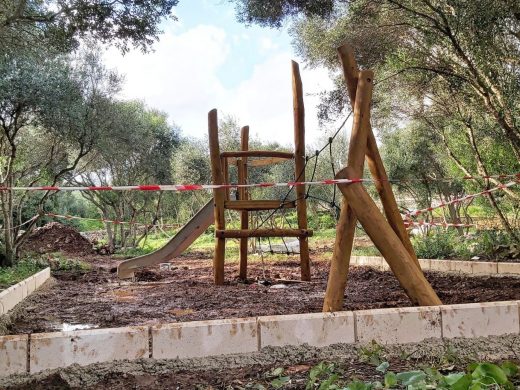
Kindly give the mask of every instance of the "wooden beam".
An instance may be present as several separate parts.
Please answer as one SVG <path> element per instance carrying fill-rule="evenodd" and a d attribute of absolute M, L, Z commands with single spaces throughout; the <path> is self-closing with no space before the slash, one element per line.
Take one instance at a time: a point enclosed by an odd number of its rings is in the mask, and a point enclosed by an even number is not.
<path fill-rule="evenodd" d="M 221 164 L 219 143 L 218 130 L 218 123 L 217 110 L 214 109 L 209 112 L 208 117 L 209 146 L 210 152 L 210 158 L 213 184 L 224 184 L 224 176 Z M 225 239 L 217 237 L 215 241 L 215 251 L 213 260 L 214 280 L 216 285 L 220 285 L 224 284 L 224 272 L 225 250 Z M 226 194 L 224 189 L 213 189 L 214 199 L 214 207 L 215 229 L 225 229 L 224 203 Z"/>
<path fill-rule="evenodd" d="M 259 158 L 248 160 L 247 163 L 248 167 L 259 167 L 277 164 L 285 162 L 289 159 L 277 157 L 273 157 L 269 158 L 265 157 L 266 158 Z M 229 164 L 238 165 L 241 158 L 229 157 L 228 160 Z"/>
<path fill-rule="evenodd" d="M 388 222 L 403 244 L 413 259 L 416 266 L 420 269 L 420 265 L 412 245 L 407 231 L 405 227 L 390 183 L 381 157 L 379 151 L 375 137 L 371 127 L 369 127 L 366 155 L 368 166 L 375 181 L 375 187 L 379 194 Z M 358 79 L 358 67 L 355 59 L 353 47 L 346 44 L 338 48 L 339 57 L 341 62 L 349 96 L 351 102 L 355 102 Z"/>
<path fill-rule="evenodd" d="M 298 64 L 292 60 L 292 79 L 293 101 L 294 132 L 295 146 L 294 158 L 295 160 L 295 181 L 305 181 L 305 114 L 302 83 Z M 298 226 L 301 229 L 307 229 L 307 211 L 305 195 L 306 193 L 306 186 L 296 186 L 295 190 L 296 194 Z M 306 236 L 299 236 L 300 252 L 301 279 L 305 281 L 310 281 L 311 277 L 308 241 Z"/>
<path fill-rule="evenodd" d="M 304 229 L 251 229 L 247 230 L 216 230 L 214 235 L 218 238 L 241 238 L 248 237 L 246 238 L 261 237 L 310 237 L 314 234 L 312 230 Z"/>
<path fill-rule="evenodd" d="M 336 236 L 323 307 L 324 312 L 342 310 L 347 279 L 357 219 L 353 210 L 349 207 L 347 199 L 344 197 L 336 230 Z M 349 148 L 347 165 L 352 167 L 357 177 L 361 178 L 363 174 L 364 164 L 367 142 L 367 135 L 370 124 L 370 105 L 372 97 L 373 81 L 373 73 L 369 71 L 359 72 L 359 83 L 357 83 L 357 97 L 354 104 L 354 117 Z"/>
<path fill-rule="evenodd" d="M 259 150 L 252 150 L 250 151 L 228 151 L 220 153 L 221 157 L 225 158 L 254 157 L 274 157 L 288 159 L 293 159 L 295 154 L 288 152 L 279 151 Z"/>
<path fill-rule="evenodd" d="M 239 259 L 239 277 L 242 281 L 247 279 L 247 268 L 248 246 L 248 237 L 240 238 Z M 247 157 L 243 157 L 237 161 L 238 173 L 238 180 L 239 184 L 246 184 L 248 175 L 248 162 Z M 241 128 L 241 151 L 248 151 L 249 147 L 249 126 L 245 126 Z M 249 227 L 249 217 L 248 210 L 244 209 L 240 214 L 240 226 L 242 230 L 247 230 Z M 249 202 L 248 197 L 248 192 L 247 188 L 238 188 L 240 202 Z"/>
<path fill-rule="evenodd" d="M 239 200 L 237 201 L 226 201 L 224 205 L 225 209 L 238 210 L 247 210 L 251 211 L 256 210 L 271 210 L 287 208 L 296 208 L 296 201 L 286 201 L 282 203 L 280 200 Z"/>
<path fill-rule="evenodd" d="M 338 184 L 340 190 L 347 199 L 350 206 L 354 211 L 365 231 L 387 261 L 396 277 L 408 296 L 414 304 L 425 306 L 441 305 L 442 303 L 422 272 L 415 266 L 412 258 L 402 243 L 367 192 L 361 183 Z M 357 177 L 357 173 L 352 168 L 348 167 L 342 170 L 336 175 L 336 179 L 352 179 Z"/>

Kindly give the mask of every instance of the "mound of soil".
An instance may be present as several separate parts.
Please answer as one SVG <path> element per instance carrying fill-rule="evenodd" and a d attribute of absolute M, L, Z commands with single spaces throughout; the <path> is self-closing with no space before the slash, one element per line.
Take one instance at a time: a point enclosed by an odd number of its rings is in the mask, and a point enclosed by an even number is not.
<path fill-rule="evenodd" d="M 50 253 L 55 252 L 62 252 L 66 254 L 79 255 L 88 255 L 94 253 L 92 243 L 84 237 L 73 227 L 56 222 L 51 222 L 42 227 L 36 229 L 29 237 L 25 243 L 21 247 L 22 252 Z"/>

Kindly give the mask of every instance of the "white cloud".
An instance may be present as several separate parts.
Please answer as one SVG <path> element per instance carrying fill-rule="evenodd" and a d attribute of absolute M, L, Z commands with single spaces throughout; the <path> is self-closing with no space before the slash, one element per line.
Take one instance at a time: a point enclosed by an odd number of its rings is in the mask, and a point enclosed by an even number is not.
<path fill-rule="evenodd" d="M 184 134 L 201 137 L 207 132 L 207 112 L 213 108 L 217 108 L 222 112 L 238 117 L 244 125 L 249 124 L 253 133 L 266 140 L 275 140 L 287 144 L 293 144 L 292 97 L 290 53 L 276 50 L 272 41 L 266 39 L 263 47 L 272 47 L 273 54 L 265 61 L 254 66 L 253 72 L 249 78 L 238 83 L 233 88 L 225 88 L 217 74 L 227 62 L 240 60 L 230 56 L 230 44 L 232 40 L 223 29 L 208 25 L 200 25 L 183 33 L 176 33 L 175 29 L 167 29 L 157 44 L 153 53 L 144 55 L 139 52 L 132 52 L 123 57 L 117 52 L 110 49 L 106 54 L 106 62 L 109 67 L 117 68 L 126 78 L 122 98 L 142 99 L 150 106 L 167 112 L 172 120 L 181 126 Z M 316 111 L 315 107 L 319 99 L 308 95 L 332 86 L 325 69 L 309 70 L 301 68 L 303 84 L 305 95 L 307 136 L 308 142 L 318 137 L 320 133 L 317 129 Z"/>
<path fill-rule="evenodd" d="M 262 37 L 259 41 L 259 43 L 261 51 L 266 52 L 277 49 L 280 46 L 276 44 L 269 38 L 267 37 Z"/>

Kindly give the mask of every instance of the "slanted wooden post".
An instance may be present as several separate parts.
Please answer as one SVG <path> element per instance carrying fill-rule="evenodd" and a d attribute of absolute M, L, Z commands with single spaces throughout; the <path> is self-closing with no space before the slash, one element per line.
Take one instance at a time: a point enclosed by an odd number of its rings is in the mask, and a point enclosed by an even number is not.
<path fill-rule="evenodd" d="M 369 123 L 366 158 L 368 165 L 375 182 L 375 186 L 379 194 L 388 222 L 403 244 L 412 258 L 416 266 L 421 268 L 405 227 L 400 213 L 381 157 L 379 152 L 374 134 Z M 339 57 L 341 62 L 350 100 L 353 105 L 356 100 L 356 93 L 358 81 L 358 67 L 355 58 L 353 48 L 349 45 L 345 44 L 338 48 Z"/>
<path fill-rule="evenodd" d="M 221 164 L 218 130 L 218 123 L 217 110 L 215 108 L 209 112 L 208 117 L 209 145 L 212 176 L 213 184 L 224 184 L 224 177 Z M 213 260 L 214 280 L 216 285 L 220 285 L 224 284 L 225 241 L 225 238 L 215 237 L 215 251 Z M 225 189 L 213 189 L 214 199 L 215 230 L 221 230 L 225 229 L 225 224 L 224 203 L 226 195 Z"/>
<path fill-rule="evenodd" d="M 247 267 L 248 245 L 248 237 L 240 239 L 240 268 L 239 275 L 240 279 L 245 280 L 247 279 Z M 238 176 L 238 180 L 239 184 L 247 184 L 247 157 L 242 157 L 237 160 Z M 247 151 L 249 147 L 249 126 L 245 126 L 241 128 L 241 151 Z M 241 230 L 248 230 L 249 226 L 249 217 L 247 209 L 240 212 Z M 248 193 L 247 188 L 240 188 L 238 192 L 240 200 L 248 200 Z"/>
<path fill-rule="evenodd" d="M 302 83 L 298 64 L 292 60 L 292 77 L 293 99 L 294 130 L 295 148 L 294 158 L 295 160 L 295 181 L 305 181 L 305 119 L 303 95 Z M 306 195 L 306 186 L 296 186 L 296 204 L 298 223 L 299 229 L 307 229 L 307 215 L 305 193 Z M 308 242 L 308 237 L 299 237 L 301 272 L 301 279 L 304 281 L 310 281 L 311 276 L 310 271 L 310 266 Z"/>
<path fill-rule="evenodd" d="M 414 261 L 398 237 L 382 214 L 361 183 L 341 184 L 337 186 L 347 199 L 349 205 L 355 212 L 365 231 L 387 261 L 396 277 L 408 296 L 414 304 L 425 306 L 441 305 L 442 303 L 420 269 L 414 265 Z M 358 178 L 358 174 L 354 168 L 348 166 L 336 174 L 336 179 L 351 179 Z"/>
<path fill-rule="evenodd" d="M 353 210 L 349 207 L 348 200 L 344 197 L 337 226 L 336 238 L 323 307 L 323 311 L 337 311 L 342 309 L 347 278 L 357 219 Z M 359 75 L 359 81 L 357 85 L 357 99 L 353 100 L 354 117 L 349 149 L 347 165 L 353 168 L 353 172 L 358 178 L 362 177 L 367 143 L 367 135 L 370 124 L 370 105 L 372 96 L 373 80 L 373 73 L 369 71 L 361 71 Z"/>

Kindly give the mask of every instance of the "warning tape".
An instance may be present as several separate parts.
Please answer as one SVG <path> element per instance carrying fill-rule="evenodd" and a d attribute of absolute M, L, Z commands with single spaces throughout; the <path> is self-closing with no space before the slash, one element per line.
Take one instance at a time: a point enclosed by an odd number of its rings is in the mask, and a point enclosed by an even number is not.
<path fill-rule="evenodd" d="M 445 227 L 452 227 L 456 228 L 461 227 L 465 228 L 468 227 L 474 227 L 477 225 L 475 224 L 451 223 L 440 222 L 436 222 L 416 221 L 404 221 L 404 225 L 407 226 L 428 227 L 436 226 Z"/>
<path fill-rule="evenodd" d="M 176 192 L 205 190 L 243 188 L 289 187 L 311 185 L 324 185 L 347 184 L 364 182 L 365 183 L 371 183 L 379 180 L 368 179 L 329 179 L 318 181 L 304 181 L 282 182 L 277 183 L 273 182 L 254 183 L 246 184 L 191 184 L 177 185 L 173 184 L 169 185 L 140 185 L 118 186 L 67 186 L 63 187 L 57 186 L 10 187 L 0 187 L 0 191 L 103 191 L 172 191 Z M 425 179 L 433 181 L 468 179 L 484 179 L 495 178 L 500 179 L 515 178 L 520 182 L 520 172 L 519 174 L 484 176 L 467 176 L 460 178 L 453 178 Z M 425 181 L 422 179 L 386 179 L 390 182 Z"/>
<path fill-rule="evenodd" d="M 516 180 L 508 183 L 499 185 L 495 187 L 476 193 L 464 196 L 463 197 L 454 199 L 448 202 L 445 202 L 438 205 L 419 210 L 415 210 L 405 214 L 407 218 L 413 217 L 441 208 L 454 204 L 461 203 L 465 201 L 471 200 L 479 196 L 489 194 L 496 191 L 505 189 L 519 184 Z"/>
<path fill-rule="evenodd" d="M 439 178 L 421 178 L 399 179 L 388 179 L 388 181 L 393 183 L 406 182 L 436 182 L 440 181 L 447 182 L 451 182 L 461 180 L 471 180 L 482 179 L 480 180 L 495 179 L 502 180 L 514 178 L 520 181 L 520 173 L 515 174 L 502 174 L 498 175 L 472 176 L 455 177 Z"/>
<path fill-rule="evenodd" d="M 148 224 L 136 222 L 131 222 L 115 220 L 90 218 L 74 216 L 70 215 L 64 215 L 52 213 L 45 213 L 42 215 L 53 218 L 58 218 L 70 220 L 72 219 L 77 220 L 85 220 L 98 222 L 109 223 L 117 225 L 135 225 L 149 227 L 153 226 L 153 224 Z M 161 227 L 168 228 L 177 228 L 181 225 L 161 225 Z"/>
<path fill-rule="evenodd" d="M 214 184 L 204 185 L 191 184 L 187 185 L 143 185 L 121 186 L 68 186 L 64 187 L 54 186 L 15 187 L 0 187 L 0 191 L 6 191 L 10 190 L 17 191 L 174 191 L 179 192 L 186 191 L 207 190 L 220 189 L 243 188 L 288 187 L 311 185 L 321 185 L 344 184 L 357 183 L 372 180 L 364 179 L 328 179 L 330 180 L 314 181 L 291 182 L 271 183 L 233 184 L 226 184 L 218 185 Z"/>

